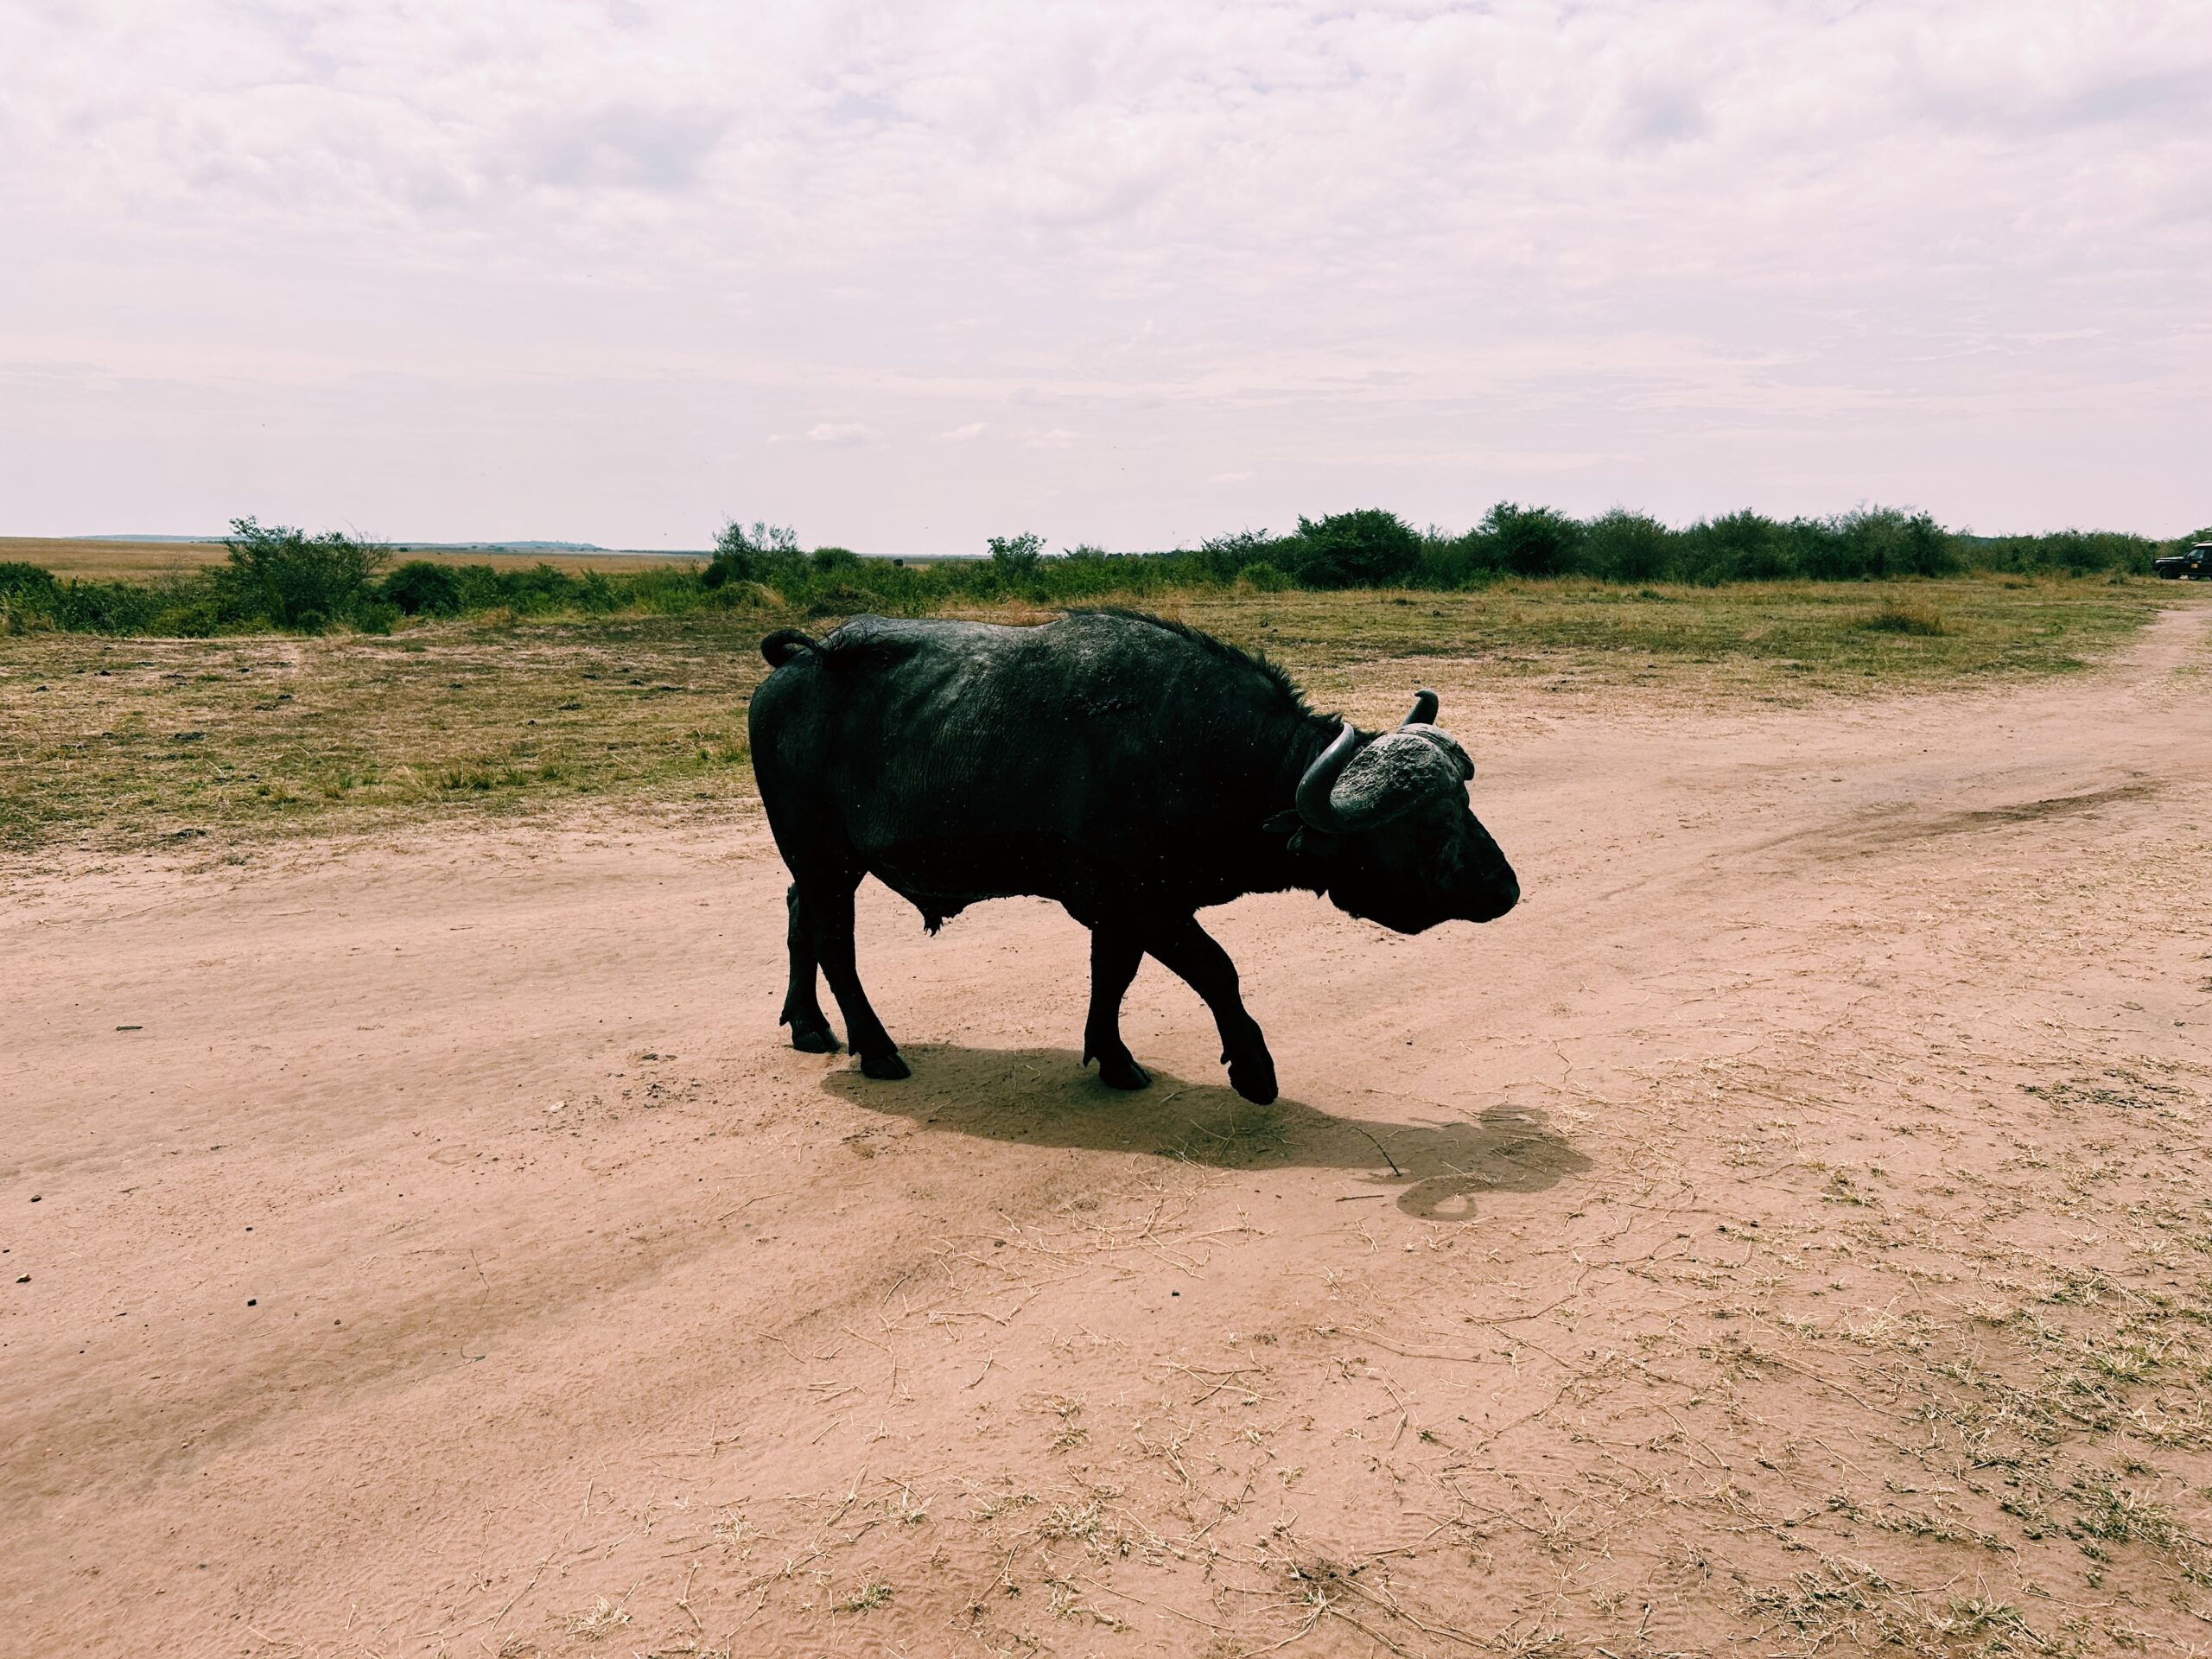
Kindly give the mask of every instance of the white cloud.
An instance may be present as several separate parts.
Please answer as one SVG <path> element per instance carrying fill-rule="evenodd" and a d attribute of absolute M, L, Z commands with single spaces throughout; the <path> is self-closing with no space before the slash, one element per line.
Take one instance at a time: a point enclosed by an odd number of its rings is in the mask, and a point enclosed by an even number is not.
<path fill-rule="evenodd" d="M 987 423 L 976 421 L 938 433 L 938 439 L 943 442 L 958 443 L 970 442 L 979 438 L 987 431 Z"/>
<path fill-rule="evenodd" d="M 1592 510 L 1624 499 L 1676 517 L 1751 504 L 1792 512 L 1902 499 L 1994 528 L 2094 521 L 2160 530 L 2198 522 L 2212 338 L 2201 296 L 2212 258 L 2212 67 L 2202 0 L 1138 0 L 1096 10 L 990 0 L 828 0 L 794 9 L 551 0 L 528 7 L 45 3 L 0 8 L 0 60 L 38 65 L 0 104 L 0 225 L 38 257 L 0 263 L 0 530 L 70 530 L 93 516 L 190 528 L 238 512 L 429 536 L 543 533 L 613 543 L 700 541 L 732 483 L 716 434 L 806 431 L 804 410 L 836 408 L 779 466 L 778 514 L 862 547 L 967 548 L 1013 511 L 1053 520 L 1056 538 L 1157 546 L 1215 530 L 1207 480 L 1264 454 L 1268 515 L 1387 502 L 1420 521 L 1468 522 L 1501 495 Z M 885 488 L 855 492 L 848 445 L 906 430 L 964 446 L 870 451 Z"/>
<path fill-rule="evenodd" d="M 709 108 L 659 110 L 646 105 L 629 104 L 528 118 L 517 126 L 512 159 L 517 174 L 534 182 L 571 190 L 638 188 L 680 193 L 700 179 L 730 122 L 728 114 Z"/>
<path fill-rule="evenodd" d="M 1213 474 L 1205 480 L 1209 485 L 1220 486 L 1230 485 L 1249 481 L 1255 474 L 1249 471 L 1235 471 Z"/>

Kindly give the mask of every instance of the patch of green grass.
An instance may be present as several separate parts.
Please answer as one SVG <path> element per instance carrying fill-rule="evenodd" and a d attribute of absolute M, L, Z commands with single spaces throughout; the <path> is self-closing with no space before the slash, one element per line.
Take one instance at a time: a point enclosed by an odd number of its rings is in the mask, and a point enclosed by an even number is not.
<path fill-rule="evenodd" d="M 1868 632 L 1902 634 L 1929 638 L 1941 637 L 1956 632 L 1941 609 L 1930 604 L 1907 600 L 1891 600 L 1878 609 L 1859 619 L 1855 626 Z"/>

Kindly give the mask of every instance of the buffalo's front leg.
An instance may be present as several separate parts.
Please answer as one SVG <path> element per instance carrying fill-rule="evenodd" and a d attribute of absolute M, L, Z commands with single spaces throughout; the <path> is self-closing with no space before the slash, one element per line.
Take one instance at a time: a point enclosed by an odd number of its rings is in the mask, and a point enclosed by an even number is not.
<path fill-rule="evenodd" d="M 1139 936 L 1122 923 L 1100 922 L 1092 928 L 1090 1001 L 1085 1027 L 1084 1063 L 1098 1060 L 1100 1081 L 1116 1089 L 1135 1090 L 1147 1086 L 1151 1080 L 1122 1041 L 1118 1027 L 1121 1002 L 1141 963 L 1143 948 Z"/>
<path fill-rule="evenodd" d="M 841 880 L 825 885 L 802 883 L 802 902 L 815 956 L 845 1019 L 849 1039 L 866 1077 L 886 1080 L 906 1078 L 911 1073 L 869 1003 L 856 969 L 854 938 L 854 882 Z"/>
<path fill-rule="evenodd" d="M 792 1047 L 805 1052 L 835 1053 L 841 1044 L 820 1006 L 817 995 L 817 963 L 798 885 L 794 882 L 787 891 L 788 928 L 787 941 L 790 962 L 789 987 L 779 1022 L 791 1027 Z"/>
<path fill-rule="evenodd" d="M 1223 1058 L 1235 1090 L 1247 1099 L 1263 1105 L 1275 1100 L 1278 1091 L 1274 1065 L 1262 1032 L 1242 1004 L 1237 971 L 1225 950 L 1190 916 L 1164 921 L 1147 931 L 1144 947 L 1157 960 L 1191 985 L 1212 1011 L 1224 1046 Z"/>

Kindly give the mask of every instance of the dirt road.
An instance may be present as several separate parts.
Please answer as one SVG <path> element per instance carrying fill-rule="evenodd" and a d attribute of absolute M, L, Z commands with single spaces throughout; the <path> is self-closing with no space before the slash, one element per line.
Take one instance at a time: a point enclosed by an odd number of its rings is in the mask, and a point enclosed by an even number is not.
<path fill-rule="evenodd" d="M 783 877 L 757 817 L 706 833 L 594 824 L 303 850 L 193 873 L 130 864 L 20 885 L 0 909 L 9 994 L 0 1009 L 0 1646 L 20 1654 L 1345 1653 L 2187 1650 L 2212 1645 L 2212 880 L 2211 610 L 2186 595 L 2117 667 L 2030 690 L 1756 713 L 1622 711 L 1421 666 L 1478 760 L 1477 808 L 1522 870 L 1527 902 L 1503 923 L 1399 940 L 1298 896 L 1248 900 L 1212 918 L 1275 1050 L 1286 1098 L 1255 1109 L 1225 1090 L 1203 1008 L 1148 965 L 1124 1025 L 1155 1086 L 1113 1096 L 1078 1070 L 1085 938 L 1055 909 L 1013 902 L 969 912 L 935 940 L 880 890 L 863 894 L 862 971 L 916 1075 L 883 1085 L 779 1044 Z M 1383 664 L 1361 679 L 1358 713 L 1390 713 L 1414 671 Z"/>

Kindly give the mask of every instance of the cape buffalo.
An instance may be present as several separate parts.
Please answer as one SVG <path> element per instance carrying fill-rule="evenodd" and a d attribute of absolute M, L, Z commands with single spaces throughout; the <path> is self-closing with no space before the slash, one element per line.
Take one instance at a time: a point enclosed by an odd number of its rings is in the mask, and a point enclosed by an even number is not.
<path fill-rule="evenodd" d="M 1033 627 L 857 616 L 818 641 L 787 628 L 762 641 L 771 672 L 749 708 L 752 759 L 773 836 L 789 870 L 789 990 L 780 1015 L 798 1050 L 834 1053 L 839 1044 L 817 998 L 817 968 L 828 978 L 867 1077 L 899 1079 L 911 1074 L 868 1000 L 855 964 L 854 890 L 870 874 L 918 907 L 929 930 L 981 899 L 1027 894 L 1054 899 L 1091 931 L 1092 984 L 1083 1056 L 1111 1087 L 1136 1090 L 1150 1081 L 1119 1035 L 1119 1005 L 1146 952 L 1190 984 L 1214 1014 L 1231 1084 L 1246 1099 L 1266 1103 L 1277 1096 L 1274 1066 L 1260 1028 L 1241 1004 L 1236 967 L 1193 914 L 1247 893 L 1300 888 L 1327 895 L 1341 910 L 1409 934 L 1451 919 L 1482 923 L 1505 914 L 1520 897 L 1516 874 L 1467 804 L 1472 766 L 1459 743 L 1433 724 L 1439 700 L 1422 690 L 1406 723 L 1379 736 L 1310 711 L 1281 670 L 1195 630 L 1137 613 L 1094 610 Z"/>

